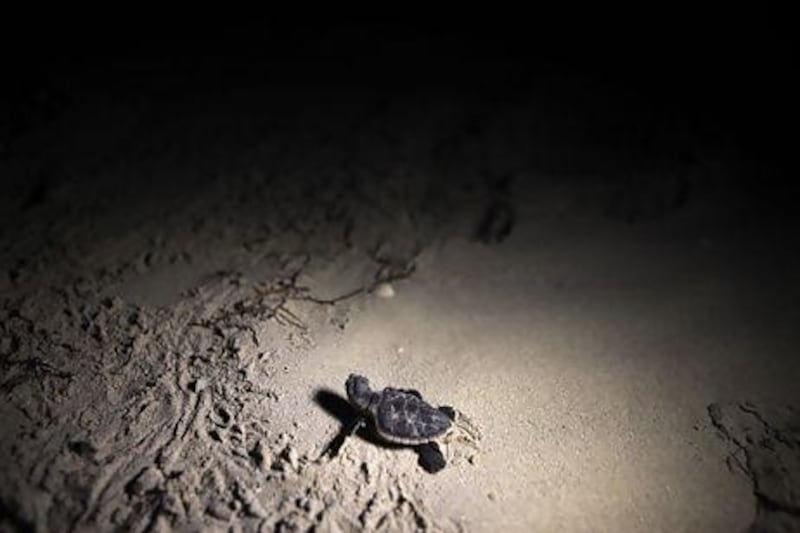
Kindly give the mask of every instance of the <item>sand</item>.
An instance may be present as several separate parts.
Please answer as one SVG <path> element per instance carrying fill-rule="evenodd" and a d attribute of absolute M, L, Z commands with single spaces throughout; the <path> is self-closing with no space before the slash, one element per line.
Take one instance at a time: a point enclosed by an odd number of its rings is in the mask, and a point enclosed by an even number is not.
<path fill-rule="evenodd" d="M 666 166 L 622 180 L 551 168 L 556 147 L 536 148 L 542 139 L 523 126 L 541 115 L 527 103 L 487 104 L 467 99 L 367 99 L 299 104 L 253 92 L 207 101 L 94 99 L 77 102 L 45 129 L 8 140 L 1 171 L 9 180 L 3 201 L 0 321 L 0 478 L 0 529 L 48 531 L 304 531 L 743 531 L 755 522 L 766 530 L 799 528 L 797 401 L 798 272 L 779 221 L 765 221 L 726 195 L 731 164 L 710 151 L 686 165 Z M 454 444 L 447 467 L 434 475 L 421 467 L 414 449 L 384 447 L 361 434 L 347 438 L 337 454 L 324 454 L 349 415 L 343 383 L 351 371 L 365 374 L 375 386 L 415 387 L 433 405 L 452 405 L 470 417 L 483 431 L 478 455 Z M 561 153 L 582 157 L 582 147 L 565 147 Z"/>

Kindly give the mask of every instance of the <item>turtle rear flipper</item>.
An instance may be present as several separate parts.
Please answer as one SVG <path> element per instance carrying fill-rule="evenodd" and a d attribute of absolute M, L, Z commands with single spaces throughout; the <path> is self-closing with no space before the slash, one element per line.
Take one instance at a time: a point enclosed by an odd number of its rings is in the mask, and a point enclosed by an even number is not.
<path fill-rule="evenodd" d="M 446 460 L 440 448 L 436 442 L 429 442 L 417 446 L 416 449 L 418 456 L 418 463 L 427 473 L 436 473 L 442 470 L 446 465 Z"/>

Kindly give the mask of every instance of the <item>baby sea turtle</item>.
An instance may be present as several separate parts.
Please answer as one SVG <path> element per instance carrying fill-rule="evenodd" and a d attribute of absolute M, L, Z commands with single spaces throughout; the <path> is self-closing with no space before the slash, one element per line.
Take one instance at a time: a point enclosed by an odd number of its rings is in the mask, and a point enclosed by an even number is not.
<path fill-rule="evenodd" d="M 385 441 L 395 444 L 421 447 L 427 445 L 432 446 L 440 455 L 443 467 L 444 458 L 436 445 L 439 441 L 446 444 L 455 438 L 476 447 L 480 436 L 478 429 L 461 413 L 450 407 L 444 406 L 436 408 L 424 401 L 421 394 L 417 390 L 387 387 L 379 392 L 372 390 L 366 377 L 351 373 L 345 384 L 349 401 L 363 417 L 369 418 L 378 436 Z M 423 452 L 431 452 L 429 448 L 419 448 Z"/>

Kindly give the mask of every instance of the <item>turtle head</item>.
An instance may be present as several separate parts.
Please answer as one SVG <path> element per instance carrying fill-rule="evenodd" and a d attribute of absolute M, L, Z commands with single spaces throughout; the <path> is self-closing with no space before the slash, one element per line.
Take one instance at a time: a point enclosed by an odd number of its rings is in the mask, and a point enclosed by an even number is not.
<path fill-rule="evenodd" d="M 370 387 L 368 378 L 355 374 L 350 374 L 346 382 L 346 390 L 348 398 L 351 404 L 362 411 L 368 409 L 375 395 Z"/>

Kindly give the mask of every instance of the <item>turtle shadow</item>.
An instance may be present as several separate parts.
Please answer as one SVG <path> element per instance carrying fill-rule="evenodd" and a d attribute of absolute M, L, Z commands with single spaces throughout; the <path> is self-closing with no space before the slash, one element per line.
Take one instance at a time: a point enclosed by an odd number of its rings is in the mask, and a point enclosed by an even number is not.
<path fill-rule="evenodd" d="M 338 432 L 325 448 L 322 455 L 332 458 L 337 456 L 347 437 L 354 435 L 363 440 L 385 449 L 395 449 L 412 448 L 418 456 L 418 463 L 427 473 L 435 473 L 443 469 L 446 463 L 444 456 L 436 443 L 432 442 L 414 446 L 389 443 L 379 437 L 365 417 L 354 408 L 346 398 L 331 389 L 323 388 L 315 390 L 313 398 L 315 403 L 327 413 L 335 418 L 340 422 L 341 426 Z"/>

